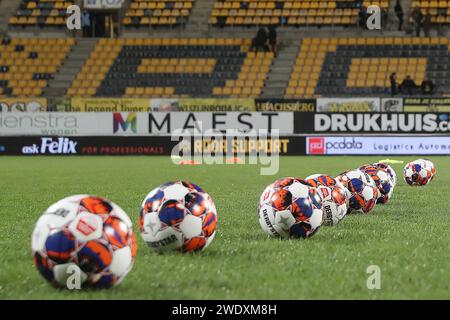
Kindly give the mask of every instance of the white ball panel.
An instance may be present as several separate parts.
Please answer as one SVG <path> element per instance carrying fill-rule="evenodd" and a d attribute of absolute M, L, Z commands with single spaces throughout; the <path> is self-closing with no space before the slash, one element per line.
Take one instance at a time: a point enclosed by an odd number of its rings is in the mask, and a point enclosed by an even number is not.
<path fill-rule="evenodd" d="M 312 230 L 314 230 L 322 224 L 322 214 L 323 216 L 322 210 L 318 209 L 314 209 L 312 214 L 310 218 L 309 217 L 309 221 L 311 225 Z"/>
<path fill-rule="evenodd" d="M 309 195 L 309 187 L 303 184 L 298 182 L 295 182 L 288 187 L 288 191 L 291 193 L 293 198 L 307 198 Z"/>
<path fill-rule="evenodd" d="M 132 257 L 131 248 L 128 246 L 121 248 L 114 251 L 112 261 L 109 267 L 110 271 L 117 276 L 121 276 L 123 275 L 129 271 L 132 263 Z"/>
<path fill-rule="evenodd" d="M 373 188 L 369 186 L 365 186 L 362 191 L 361 194 L 364 198 L 366 201 L 370 200 L 374 198 L 374 195 Z"/>
<path fill-rule="evenodd" d="M 189 191 L 190 190 L 181 184 L 177 183 L 164 188 L 164 198 L 167 200 L 179 200 L 184 199 L 184 198 Z"/>
<path fill-rule="evenodd" d="M 202 232 L 202 218 L 198 217 L 189 214 L 184 217 L 184 218 L 182 222 L 180 223 L 179 228 L 185 237 L 185 238 L 189 239 L 198 236 L 200 236 Z"/>

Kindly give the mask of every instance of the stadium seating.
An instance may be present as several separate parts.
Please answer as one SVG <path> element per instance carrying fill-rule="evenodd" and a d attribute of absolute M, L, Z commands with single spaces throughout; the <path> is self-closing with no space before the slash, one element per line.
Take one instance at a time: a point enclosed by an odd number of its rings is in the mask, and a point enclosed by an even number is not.
<path fill-rule="evenodd" d="M 412 7 L 415 8 L 420 7 L 423 14 L 429 13 L 431 16 L 431 20 L 433 24 L 450 24 L 450 1 L 446 0 L 412 0 Z"/>
<path fill-rule="evenodd" d="M 432 80 L 438 92 L 450 92 L 450 47 L 448 38 L 380 38 L 307 38 L 303 40 L 285 95 L 286 98 L 343 95 L 367 95 L 390 94 L 389 74 L 396 72 L 399 83 L 409 74 L 418 85 L 427 77 Z"/>
<path fill-rule="evenodd" d="M 35 25 L 44 26 L 62 26 L 66 24 L 65 20 L 67 7 L 73 4 L 73 1 L 59 0 L 22 0 L 18 9 L 15 15 L 11 17 L 9 23 L 14 26 L 31 26 Z"/>
<path fill-rule="evenodd" d="M 182 25 L 186 24 L 189 15 L 195 0 L 133 0 L 127 10 L 123 22 L 124 26 L 132 26 L 136 27 L 143 26 L 167 26 Z"/>
<path fill-rule="evenodd" d="M 210 24 L 217 25 L 247 26 L 252 25 L 275 25 L 304 26 L 308 25 L 325 26 L 340 25 L 345 26 L 354 25 L 358 18 L 358 14 L 361 4 L 367 6 L 371 4 L 377 5 L 386 10 L 389 6 L 389 0 L 371 1 L 331 0 L 220 0 L 215 3 L 209 22 Z"/>
<path fill-rule="evenodd" d="M 0 96 L 15 96 L 22 97 L 41 96 L 43 90 L 47 85 L 48 80 L 52 78 L 75 42 L 73 39 L 21 39 L 13 38 L 9 44 L 5 45 L 0 44 Z"/>
<path fill-rule="evenodd" d="M 169 97 L 203 97 L 216 96 L 255 97 L 260 95 L 274 55 L 268 52 L 249 53 L 250 39 L 101 39 L 67 92 L 68 96 L 97 96 L 156 97 L 160 96 Z"/>

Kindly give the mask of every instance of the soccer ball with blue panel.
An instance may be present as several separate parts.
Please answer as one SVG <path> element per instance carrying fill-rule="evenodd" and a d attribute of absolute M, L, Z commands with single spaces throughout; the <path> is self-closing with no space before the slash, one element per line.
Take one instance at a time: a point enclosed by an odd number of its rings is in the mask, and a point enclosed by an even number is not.
<path fill-rule="evenodd" d="M 425 159 L 418 159 L 413 161 L 406 164 L 403 170 L 403 174 L 404 180 L 408 185 L 419 186 L 423 186 L 428 184 L 434 177 L 436 173 L 436 170 L 433 163 L 429 160 Z"/>
<path fill-rule="evenodd" d="M 139 221 L 142 239 L 152 248 L 161 252 L 174 250 L 184 252 L 200 251 L 206 249 L 212 241 L 215 235 L 218 219 L 215 204 L 209 195 L 200 187 L 192 183 L 184 181 L 176 181 L 161 185 L 150 192 L 145 198 L 142 203 Z"/>
<path fill-rule="evenodd" d="M 345 216 L 348 210 L 349 200 L 349 192 L 340 182 L 328 175 L 322 174 L 315 174 L 307 177 L 305 181 L 312 185 L 320 195 L 322 199 L 323 224 L 330 226 L 338 224 Z"/>
<path fill-rule="evenodd" d="M 75 195 L 63 199 L 50 206 L 38 220 L 32 235 L 31 247 L 34 263 L 43 277 L 57 287 L 68 287 L 68 280 L 73 284 L 78 283 L 82 286 L 100 288 L 107 288 L 112 287 L 120 283 L 132 268 L 137 250 L 135 235 L 132 228 L 132 223 L 128 216 L 119 206 L 107 199 L 88 195 Z M 71 275 L 78 277 L 78 279 L 71 277 Z"/>
<path fill-rule="evenodd" d="M 347 171 L 337 176 L 336 179 L 338 181 L 348 190 L 350 194 L 349 201 L 349 209 L 348 213 L 353 212 L 357 212 L 368 213 L 372 211 L 375 206 L 378 196 L 379 191 L 373 179 L 366 173 L 358 169 L 354 170 Z"/>
<path fill-rule="evenodd" d="M 386 204 L 392 197 L 395 184 L 393 177 L 388 170 L 382 167 L 375 164 L 370 165 L 363 165 L 358 169 L 368 174 L 374 181 L 378 189 L 378 195 L 377 204 Z"/>
<path fill-rule="evenodd" d="M 258 206 L 258 215 L 260 225 L 264 232 L 273 237 L 290 238 L 308 238 L 318 231 L 323 219 L 321 198 L 313 186 L 303 180 L 289 177 L 277 180 L 266 188 L 262 194 Z"/>

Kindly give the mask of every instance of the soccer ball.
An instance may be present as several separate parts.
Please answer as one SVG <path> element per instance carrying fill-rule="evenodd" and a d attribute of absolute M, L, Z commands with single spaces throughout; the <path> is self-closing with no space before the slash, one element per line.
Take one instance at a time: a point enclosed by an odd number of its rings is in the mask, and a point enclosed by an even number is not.
<path fill-rule="evenodd" d="M 192 183 L 184 181 L 177 181 L 164 184 L 156 188 L 149 193 L 142 202 L 140 216 L 139 220 L 141 235 L 144 241 L 152 248 L 160 252 L 175 250 L 175 251 L 188 252 L 200 251 L 206 249 L 212 241 L 216 231 L 218 219 L 214 202 L 208 194 L 200 187 Z"/>
<path fill-rule="evenodd" d="M 38 270 L 44 278 L 57 287 L 69 287 L 69 281 L 73 284 L 77 282 L 71 275 L 79 274 L 79 283 L 85 287 L 106 288 L 112 287 L 120 283 L 131 269 L 136 255 L 137 247 L 131 221 L 126 213 L 114 203 L 104 198 L 87 195 L 75 195 L 63 199 L 50 206 L 38 220 L 32 235 L 31 247 L 34 262 Z"/>
<path fill-rule="evenodd" d="M 426 167 L 430 169 L 431 171 L 432 176 L 431 177 L 430 181 L 432 181 L 436 174 L 436 169 L 434 165 L 431 161 L 427 159 L 422 159 L 425 161 Z"/>
<path fill-rule="evenodd" d="M 429 182 L 433 180 L 433 179 L 436 174 L 436 169 L 434 165 L 430 160 L 426 159 L 418 159 L 421 160 L 425 163 L 425 167 L 431 172 L 431 177 Z"/>
<path fill-rule="evenodd" d="M 409 185 L 423 186 L 429 183 L 433 178 L 436 172 L 436 170 L 432 162 L 428 160 L 422 159 L 418 159 L 411 162 L 407 163 L 403 170 L 403 174 L 405 182 Z"/>
<path fill-rule="evenodd" d="M 322 174 L 316 174 L 305 178 L 305 181 L 312 185 L 320 195 L 322 199 L 323 224 L 328 225 L 336 225 L 344 218 L 348 210 L 349 199 L 348 201 L 347 191 L 343 185 L 330 176 Z"/>
<path fill-rule="evenodd" d="M 384 163 L 378 162 L 376 163 L 373 164 L 373 165 L 381 169 L 382 169 L 388 173 L 390 177 L 393 184 L 393 189 L 394 189 L 397 183 L 397 177 L 396 173 L 393 168 L 389 165 Z"/>
<path fill-rule="evenodd" d="M 294 178 L 283 178 L 276 181 L 267 187 L 261 195 L 258 207 L 259 222 L 263 230 L 271 236 L 275 237 L 290 238 L 306 238 L 310 237 L 318 230 L 322 223 L 321 198 L 314 188 L 309 184 L 303 180 Z"/>
<path fill-rule="evenodd" d="M 345 172 L 336 177 L 336 180 L 342 183 L 347 190 L 352 194 L 349 198 L 349 212 L 358 211 L 365 213 L 369 213 L 374 207 L 378 198 L 378 194 L 379 192 L 373 180 L 369 175 L 357 169 Z"/>
<path fill-rule="evenodd" d="M 390 198 L 392 198 L 394 187 L 394 183 L 392 177 L 388 172 L 387 169 L 374 165 L 363 165 L 358 169 L 368 174 L 374 181 L 378 189 L 379 193 L 377 201 L 377 204 L 384 204 L 388 202 Z"/>

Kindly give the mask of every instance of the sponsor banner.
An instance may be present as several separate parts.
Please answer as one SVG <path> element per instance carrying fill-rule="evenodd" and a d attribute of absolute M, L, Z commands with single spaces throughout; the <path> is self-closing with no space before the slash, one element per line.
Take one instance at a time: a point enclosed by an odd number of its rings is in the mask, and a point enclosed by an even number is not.
<path fill-rule="evenodd" d="M 245 132 L 252 130 L 269 130 L 278 129 L 280 134 L 293 134 L 293 113 L 287 112 L 248 112 L 244 113 L 236 112 L 214 112 L 210 113 L 204 112 L 190 113 L 186 112 L 168 113 L 149 113 L 149 129 L 148 134 L 166 135 L 170 134 L 175 130 L 183 130 L 189 132 L 204 132 L 208 130 L 215 130 L 223 132 L 228 129 L 239 130 Z"/>
<path fill-rule="evenodd" d="M 65 155 L 69 156 L 84 155 L 171 155 L 174 148 L 184 142 L 184 138 L 174 139 L 168 136 L 128 137 L 100 137 L 96 136 L 76 137 L 62 137 L 42 136 L 40 137 L 0 137 L 0 155 L 21 155 L 25 156 L 48 155 L 52 156 Z M 250 139 L 231 139 L 226 143 L 218 143 L 218 141 L 207 138 L 193 139 L 189 141 L 189 147 L 182 146 L 184 152 L 190 152 L 194 155 L 200 155 L 204 153 L 229 153 L 237 155 L 246 155 L 258 152 L 270 154 L 274 152 L 283 155 L 305 155 L 305 137 L 291 137 L 286 137 Z"/>
<path fill-rule="evenodd" d="M 370 97 L 359 97 L 355 98 L 317 98 L 317 112 L 380 112 L 380 98 Z"/>
<path fill-rule="evenodd" d="M 194 133 L 204 132 L 211 130 L 221 132 L 234 129 L 244 132 L 252 130 L 265 130 L 280 129 L 279 134 L 293 134 L 293 113 L 278 113 L 268 112 L 264 113 L 252 112 L 245 113 L 233 112 L 214 113 L 204 112 L 193 113 L 179 112 L 170 113 L 166 112 L 143 113 L 131 112 L 107 112 L 99 113 L 77 112 L 68 113 L 62 112 L 49 112 L 27 113 L 23 112 L 17 113 L 0 113 L 0 136 L 25 135 L 85 136 L 90 135 L 104 136 L 113 135 L 137 135 L 141 136 L 156 135 L 171 135 L 175 130 Z"/>
<path fill-rule="evenodd" d="M 438 136 L 428 137 L 411 137 L 399 136 L 395 137 L 389 136 L 367 137 L 355 137 L 308 137 L 306 140 L 306 150 L 308 155 L 450 155 L 450 137 L 442 137 Z"/>
<path fill-rule="evenodd" d="M 63 135 L 100 134 L 100 132 L 105 133 L 112 130 L 112 113 L 103 115 L 97 114 L 93 115 L 88 113 L 61 113 L 43 112 L 41 113 L 4 113 L 0 114 L 0 135 Z"/>
<path fill-rule="evenodd" d="M 250 111 L 256 111 L 255 106 L 254 99 L 241 99 L 237 98 L 221 99 L 179 99 L 179 110 L 187 112 L 200 112 L 204 111 L 211 112 L 224 112 L 237 111 L 241 112 Z"/>
<path fill-rule="evenodd" d="M 72 103 L 72 99 L 67 97 L 57 97 L 59 98 L 54 98 L 52 101 L 52 108 L 53 106 L 55 107 L 48 111 L 64 112 L 72 112 L 72 108 L 71 103 Z"/>
<path fill-rule="evenodd" d="M 282 137 L 274 138 L 268 137 L 264 138 L 260 137 L 257 139 L 245 139 L 237 138 L 226 140 L 228 139 L 211 139 L 204 137 L 201 139 L 195 139 L 191 144 L 191 151 L 195 154 L 209 153 L 218 154 L 230 154 L 245 155 L 258 153 L 259 154 L 269 154 L 276 153 L 282 155 L 305 155 L 305 137 L 293 136 L 288 137 Z"/>
<path fill-rule="evenodd" d="M 382 98 L 381 101 L 381 112 L 403 112 L 403 98 Z"/>
<path fill-rule="evenodd" d="M 43 98 L 0 98 L 0 112 L 36 112 L 40 111 L 43 112 L 47 110 L 47 99 Z"/>
<path fill-rule="evenodd" d="M 352 133 L 356 132 L 361 133 L 375 134 L 380 133 L 412 133 L 435 134 L 448 134 L 450 130 L 449 114 L 443 113 L 294 113 L 294 123 L 295 133 L 301 134 L 308 133 Z"/>
<path fill-rule="evenodd" d="M 42 137 L 0 137 L 0 143 L 4 148 L 4 152 L 0 152 L 0 155 L 22 155 L 26 156 L 45 155 L 66 155 L 70 156 L 79 155 L 169 155 L 176 142 L 172 142 L 170 137 L 100 137 L 96 136 L 84 137 L 58 137 L 44 136 Z"/>
<path fill-rule="evenodd" d="M 71 103 L 71 111 L 74 112 L 147 112 L 151 110 L 150 105 L 150 100 L 142 98 L 72 98 Z"/>
<path fill-rule="evenodd" d="M 242 112 L 249 111 L 255 111 L 255 104 L 253 99 L 219 99 L 193 99 L 189 98 L 181 99 L 157 98 L 159 99 L 151 99 L 150 102 L 151 110 L 155 112 L 183 111 L 186 112 L 225 112 L 238 111 Z"/>
<path fill-rule="evenodd" d="M 120 135 L 148 135 L 148 113 L 143 113 L 125 112 L 121 113 L 117 112 L 109 113 L 89 113 L 77 112 L 73 113 L 59 112 L 39 112 L 37 113 L 0 113 L 0 136 L 25 135 L 47 135 L 70 136 L 78 136 L 95 135 L 99 136 Z"/>
<path fill-rule="evenodd" d="M 119 9 L 123 6 L 124 0 L 84 0 L 84 8 L 89 9 Z"/>
<path fill-rule="evenodd" d="M 280 112 L 284 111 L 297 112 L 316 112 L 316 99 L 255 99 L 256 111 L 271 111 Z"/>
<path fill-rule="evenodd" d="M 403 101 L 404 108 L 404 112 L 450 112 L 450 97 L 415 97 L 413 98 L 404 98 Z"/>

